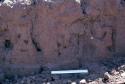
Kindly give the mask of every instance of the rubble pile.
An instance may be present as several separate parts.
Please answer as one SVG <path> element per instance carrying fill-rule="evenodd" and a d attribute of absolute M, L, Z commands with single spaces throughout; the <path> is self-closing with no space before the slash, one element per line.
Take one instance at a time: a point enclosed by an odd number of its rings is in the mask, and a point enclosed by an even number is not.
<path fill-rule="evenodd" d="M 30 76 L 28 76 L 20 78 L 15 77 L 15 79 L 13 80 L 8 80 L 7 78 L 3 84 L 125 84 L 125 65 L 123 65 L 117 68 L 118 69 L 113 69 L 113 70 L 109 72 L 105 72 L 103 75 L 103 77 L 95 79 L 96 80 L 92 80 L 88 78 L 87 79 L 83 78 L 84 79 L 80 78 L 82 79 L 76 77 L 72 77 L 72 76 L 66 78 L 62 78 L 65 76 L 62 77 L 61 75 L 59 76 L 55 75 L 57 76 L 50 75 L 52 74 L 46 74 L 49 72 L 43 72 L 43 73 Z M 98 74 L 93 74 L 96 75 Z"/>
<path fill-rule="evenodd" d="M 118 70 L 113 70 L 110 72 L 106 72 L 104 73 L 104 77 L 103 78 L 99 78 L 96 80 L 92 82 L 88 83 L 89 84 L 125 84 L 125 65 L 122 65 L 122 66 L 117 69 Z"/>

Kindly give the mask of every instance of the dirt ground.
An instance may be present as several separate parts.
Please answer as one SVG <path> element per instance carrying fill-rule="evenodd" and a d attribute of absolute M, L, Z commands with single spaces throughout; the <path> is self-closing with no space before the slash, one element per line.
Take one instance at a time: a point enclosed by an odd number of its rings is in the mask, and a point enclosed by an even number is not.
<path fill-rule="evenodd" d="M 50 71 L 43 71 L 38 74 L 34 74 L 30 76 L 25 76 L 21 77 L 17 76 L 6 77 L 3 81 L 2 84 L 125 84 L 125 58 L 123 57 L 115 57 L 108 59 L 103 61 L 103 62 L 92 64 L 94 65 L 88 65 L 89 67 L 93 67 L 91 68 L 93 69 L 89 70 L 89 74 L 76 74 L 60 75 L 52 75 L 51 76 Z M 92 68 L 96 68 L 96 72 L 94 69 Z"/>

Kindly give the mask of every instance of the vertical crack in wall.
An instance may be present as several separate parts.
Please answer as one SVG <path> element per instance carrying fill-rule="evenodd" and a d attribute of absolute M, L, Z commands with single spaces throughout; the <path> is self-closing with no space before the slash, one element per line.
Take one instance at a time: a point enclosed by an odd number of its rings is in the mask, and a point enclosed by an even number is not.
<path fill-rule="evenodd" d="M 57 46 L 58 50 L 57 51 L 59 57 L 61 54 L 61 50 L 60 52 L 61 48 L 61 43 L 59 42 L 57 42 Z"/>
<path fill-rule="evenodd" d="M 116 29 L 114 28 L 112 28 L 112 51 L 115 55 L 116 49 Z"/>
<path fill-rule="evenodd" d="M 86 0 L 81 0 L 81 5 L 80 3 L 81 9 L 83 14 L 87 14 L 86 11 L 87 6 L 88 4 Z"/>
<path fill-rule="evenodd" d="M 111 27 L 110 25 L 111 29 L 111 35 L 112 45 L 110 50 L 112 53 L 114 57 L 116 53 L 116 43 L 117 31 L 117 25 L 112 25 L 115 24 L 117 21 L 115 17 L 113 17 L 113 22 Z"/>
<path fill-rule="evenodd" d="M 77 38 L 77 44 L 78 48 L 77 52 L 78 58 L 77 56 L 78 63 L 78 67 L 81 68 L 82 67 L 81 58 L 79 55 L 80 49 L 80 35 L 78 33 Z"/>
<path fill-rule="evenodd" d="M 37 52 L 42 52 L 42 50 L 39 45 L 34 36 L 34 29 L 35 28 L 34 26 L 37 18 L 37 15 L 36 14 L 33 14 L 32 21 L 31 21 L 32 27 L 31 27 L 30 35 L 31 35 L 31 40 L 32 40 L 33 47 L 34 46 Z M 34 12 L 33 12 L 34 13 Z"/>

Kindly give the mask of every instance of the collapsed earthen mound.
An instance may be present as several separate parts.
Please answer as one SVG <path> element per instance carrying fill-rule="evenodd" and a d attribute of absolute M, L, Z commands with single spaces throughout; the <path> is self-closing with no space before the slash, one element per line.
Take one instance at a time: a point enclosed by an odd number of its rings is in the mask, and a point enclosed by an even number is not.
<path fill-rule="evenodd" d="M 2 5 L 0 8 L 0 54 L 0 60 L 2 69 L 5 69 L 5 71 L 9 72 L 14 70 L 15 74 L 17 72 L 29 73 L 31 71 L 39 71 L 41 68 L 49 70 L 54 69 L 64 69 L 89 68 L 88 65 L 110 57 L 114 55 L 124 55 L 125 49 L 124 45 L 125 41 L 124 39 L 125 35 L 124 33 L 125 29 L 125 1 L 123 0 L 107 0 L 109 1 L 101 0 L 85 0 L 81 1 L 81 4 L 77 3 L 73 0 L 66 0 L 56 3 L 42 2 L 29 5 L 29 6 L 25 5 L 21 6 L 15 4 L 12 9 L 9 7 Z"/>

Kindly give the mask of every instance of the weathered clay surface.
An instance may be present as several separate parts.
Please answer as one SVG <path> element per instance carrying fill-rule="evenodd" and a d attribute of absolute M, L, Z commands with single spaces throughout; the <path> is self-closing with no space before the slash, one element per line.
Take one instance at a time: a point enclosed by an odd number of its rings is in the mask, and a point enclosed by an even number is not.
<path fill-rule="evenodd" d="M 31 71 L 33 70 L 37 70 L 41 67 L 49 69 L 63 69 L 80 68 L 86 66 L 86 64 L 91 63 L 97 62 L 103 59 L 110 57 L 114 55 L 125 55 L 125 46 L 124 48 L 125 41 L 124 39 L 125 35 L 124 30 L 125 32 L 125 1 L 123 0 L 82 0 L 80 5 L 72 0 L 65 0 L 59 3 L 51 3 L 43 2 L 35 4 L 28 6 L 19 6 L 15 5 L 12 9 L 8 7 L 4 6 L 0 6 L 0 61 L 3 68 L 10 68 L 7 70 L 19 70 L 25 72 L 25 70 Z"/>

